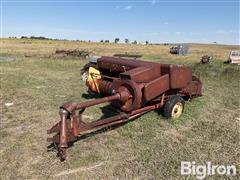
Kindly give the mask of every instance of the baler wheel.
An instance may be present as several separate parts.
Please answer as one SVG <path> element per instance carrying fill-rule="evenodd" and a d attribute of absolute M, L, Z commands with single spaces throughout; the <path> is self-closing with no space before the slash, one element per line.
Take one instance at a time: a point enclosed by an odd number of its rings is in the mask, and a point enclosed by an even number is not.
<path fill-rule="evenodd" d="M 185 103 L 182 97 L 178 96 L 174 95 L 176 96 L 171 96 L 169 100 L 165 103 L 163 110 L 163 114 L 166 118 L 170 118 L 175 119 L 179 118 L 183 112 L 184 108 L 184 105 Z"/>

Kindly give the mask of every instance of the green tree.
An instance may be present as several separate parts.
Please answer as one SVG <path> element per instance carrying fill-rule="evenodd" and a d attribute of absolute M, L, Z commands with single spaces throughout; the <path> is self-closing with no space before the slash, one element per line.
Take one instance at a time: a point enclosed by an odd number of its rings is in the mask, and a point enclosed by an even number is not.
<path fill-rule="evenodd" d="M 117 43 L 121 40 L 119 38 L 115 38 L 114 42 Z"/>

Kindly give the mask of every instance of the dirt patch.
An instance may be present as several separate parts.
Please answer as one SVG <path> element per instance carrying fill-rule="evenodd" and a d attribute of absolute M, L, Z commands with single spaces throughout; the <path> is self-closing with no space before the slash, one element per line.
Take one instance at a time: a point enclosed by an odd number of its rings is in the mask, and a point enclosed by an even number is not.
<path fill-rule="evenodd" d="M 23 126 L 25 125 L 21 126 L 9 128 L 7 130 L 9 133 L 18 135 L 28 132 L 30 132 L 31 128 L 32 127 L 27 126 Z"/>
<path fill-rule="evenodd" d="M 11 56 L 0 55 L 0 62 L 9 62 L 14 61 L 17 59 L 15 57 Z"/>
<path fill-rule="evenodd" d="M 63 171 L 55 175 L 55 177 L 58 177 L 71 174 L 76 173 L 83 171 L 89 171 L 94 170 L 94 169 L 103 165 L 104 165 L 104 162 L 101 162 L 92 166 L 86 167 L 82 167 L 74 169 L 70 169 L 65 171 Z"/>

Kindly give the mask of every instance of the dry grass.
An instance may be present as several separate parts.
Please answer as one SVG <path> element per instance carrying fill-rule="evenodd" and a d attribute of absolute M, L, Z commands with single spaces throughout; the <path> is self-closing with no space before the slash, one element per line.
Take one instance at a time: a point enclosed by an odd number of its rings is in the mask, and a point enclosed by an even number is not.
<path fill-rule="evenodd" d="M 12 58 L 16 61 L 0 61 L 1 92 L 0 151 L 0 179 L 7 179 L 31 179 L 61 178 L 74 179 L 177 179 L 185 178 L 180 175 L 180 161 L 195 161 L 199 163 L 210 161 L 215 164 L 239 164 L 239 125 L 240 121 L 239 112 L 239 66 L 223 64 L 231 49 L 239 49 L 239 46 L 208 45 L 191 45 L 189 55 L 185 57 L 169 55 L 169 46 L 155 46 L 89 43 L 59 41 L 15 40 L 1 39 L 1 57 Z M 143 59 L 151 59 L 155 61 L 187 64 L 193 67 L 195 74 L 200 75 L 204 85 L 204 96 L 187 103 L 185 111 L 179 122 L 166 121 L 159 112 L 153 111 L 131 122 L 112 130 L 97 134 L 81 140 L 68 150 L 69 160 L 62 164 L 55 156 L 55 152 L 47 152 L 46 130 L 56 122 L 58 117 L 58 106 L 68 100 L 83 101 L 87 100 L 80 96 L 87 91 L 81 80 L 79 70 L 86 61 L 70 60 L 54 60 L 48 57 L 57 49 L 74 49 L 76 48 L 92 51 L 98 55 L 109 55 L 126 52 L 144 54 Z M 197 65 L 201 55 L 213 53 L 216 61 L 210 65 Z M 86 116 L 97 118 L 101 116 L 102 112 L 98 106 L 87 110 Z M 4 104 L 10 102 L 15 103 L 8 107 Z M 216 179 L 227 178 L 214 176 Z M 25 58 L 26 54 L 33 57 Z"/>

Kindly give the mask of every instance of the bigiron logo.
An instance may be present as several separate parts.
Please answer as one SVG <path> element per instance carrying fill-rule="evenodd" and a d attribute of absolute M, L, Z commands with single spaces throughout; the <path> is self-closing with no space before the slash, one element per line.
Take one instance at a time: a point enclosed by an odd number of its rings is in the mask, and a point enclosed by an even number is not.
<path fill-rule="evenodd" d="M 207 163 L 202 165 L 196 164 L 195 160 L 191 162 L 187 161 L 181 161 L 181 175 L 191 175 L 196 176 L 197 179 L 203 179 L 207 177 L 208 176 L 221 175 L 232 176 L 236 176 L 237 170 L 235 165 L 214 165 L 210 162 L 205 162 Z"/>

